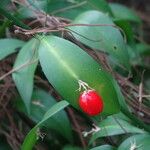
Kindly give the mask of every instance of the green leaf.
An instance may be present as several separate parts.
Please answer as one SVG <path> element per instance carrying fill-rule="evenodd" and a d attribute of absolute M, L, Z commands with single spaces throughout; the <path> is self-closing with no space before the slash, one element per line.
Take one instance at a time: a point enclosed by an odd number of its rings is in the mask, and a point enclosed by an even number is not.
<path fill-rule="evenodd" d="M 136 48 L 137 52 L 141 55 L 145 55 L 146 56 L 150 55 L 150 45 L 149 45 L 145 43 L 138 43 L 137 45 L 136 43 Z"/>
<path fill-rule="evenodd" d="M 127 41 L 128 45 L 129 43 L 132 47 L 133 45 L 135 49 L 135 47 L 134 43 L 135 45 L 134 36 L 134 35 L 131 24 L 127 21 L 125 20 L 115 20 L 115 22 L 114 20 L 115 24 L 121 28 L 122 28 L 122 29 L 124 32 L 126 36 Z"/>
<path fill-rule="evenodd" d="M 135 135 L 128 138 L 124 141 L 123 142 L 118 148 L 118 150 L 127 150 L 131 149 L 142 150 L 149 150 L 150 146 L 149 147 L 150 138 L 150 134 L 138 134 L 140 135 Z"/>
<path fill-rule="evenodd" d="M 13 15 L 7 10 L 4 8 L 0 6 L 0 14 L 1 14 L 7 18 L 8 18 L 8 20 L 12 21 L 12 23 L 16 25 L 26 29 L 30 29 L 31 28 L 22 22 L 17 18 Z"/>
<path fill-rule="evenodd" d="M 118 118 L 112 117 L 114 116 L 110 116 L 108 117 L 97 125 L 100 127 L 100 131 L 97 132 L 93 134 L 91 138 L 90 143 L 91 144 L 98 138 L 104 137 L 117 135 L 131 133 L 146 133 L 145 131 L 138 128 L 132 125 L 128 122 L 124 120 Z"/>
<path fill-rule="evenodd" d="M 37 39 L 32 39 L 23 46 L 19 53 L 17 57 L 13 68 L 16 70 L 12 75 L 16 86 L 23 100 L 25 105 L 28 112 L 29 114 L 30 110 L 30 104 L 32 93 L 33 87 L 33 83 L 34 73 L 38 62 L 37 59 L 38 58 L 37 51 L 38 46 L 39 42 Z"/>
<path fill-rule="evenodd" d="M 136 48 L 136 45 L 133 46 L 135 47 L 132 47 L 128 45 L 127 44 L 127 48 L 130 58 L 130 64 L 132 64 L 134 66 L 138 64 L 141 64 L 141 57 L 140 57 Z"/>
<path fill-rule="evenodd" d="M 97 10 L 102 11 L 106 13 L 110 13 L 112 15 L 111 9 L 110 8 L 108 4 L 105 0 L 87 0 L 83 1 L 81 0 L 77 1 L 61 0 L 41 1 L 37 1 L 35 4 L 33 0 L 30 0 L 30 5 L 31 5 L 37 9 L 41 9 L 50 14 L 57 16 L 64 17 L 69 19 L 73 19 L 78 15 L 88 10 Z M 26 17 L 33 17 L 36 15 L 31 10 L 21 6 L 21 9 L 19 11 L 19 15 L 21 12 L 21 16 L 25 18 Z"/>
<path fill-rule="evenodd" d="M 54 0 L 52 1 L 51 1 L 47 8 L 50 13 L 54 15 L 61 16 L 59 17 L 64 17 L 69 19 L 73 19 L 79 14 L 91 8 L 87 5 L 86 1 L 72 2 L 60 0 Z M 77 6 L 79 7 L 76 7 Z"/>
<path fill-rule="evenodd" d="M 123 65 L 125 67 L 129 69 L 130 67 L 129 62 L 129 58 L 123 38 L 119 30 L 120 29 L 118 29 L 114 27 L 115 25 L 111 19 L 108 15 L 97 11 L 88 11 L 84 13 L 83 13 L 76 18 L 72 23 L 75 24 L 88 24 L 85 26 L 79 26 L 81 25 L 73 26 L 69 27 L 69 28 L 72 32 L 73 36 L 78 40 L 90 47 L 97 50 L 103 51 L 109 54 L 109 56 L 115 60 L 119 65 Z M 95 24 L 99 24 L 102 26 L 88 26 L 89 23 L 89 25 Z"/>
<path fill-rule="evenodd" d="M 53 15 L 55 15 L 71 19 L 73 19 L 78 15 L 88 10 L 98 10 L 106 13 L 110 13 L 112 16 L 112 14 L 111 10 L 108 4 L 105 0 L 91 0 L 81 1 L 83 0 L 75 1 L 70 1 L 56 0 L 52 0 L 54 1 L 49 1 L 49 3 L 44 6 L 46 6 L 45 9 L 46 10 Z"/>
<path fill-rule="evenodd" d="M 101 146 L 95 147 L 89 150 L 115 150 L 115 148 L 113 146 L 109 145 L 103 145 Z"/>
<path fill-rule="evenodd" d="M 123 108 L 128 111 L 129 110 L 128 105 L 127 105 L 124 97 L 119 86 L 115 80 L 113 78 L 112 83 L 113 81 L 113 85 L 117 94 L 118 99 L 119 103 L 119 104 L 121 107 L 122 108 Z"/>
<path fill-rule="evenodd" d="M 0 39 L 0 60 L 4 59 L 4 58 L 13 53 L 16 52 L 16 49 L 22 47 L 24 44 L 24 42 L 20 40 L 14 39 Z"/>
<path fill-rule="evenodd" d="M 38 89 L 34 90 L 33 92 L 30 110 L 30 115 L 26 113 L 25 107 L 20 98 L 15 102 L 15 106 L 20 112 L 24 112 L 28 117 L 36 123 L 37 123 L 41 121 L 43 117 L 46 112 L 51 107 L 55 104 L 56 104 L 56 100 L 50 95 L 46 92 L 42 90 Z M 72 131 L 70 123 L 67 117 L 67 115 L 65 111 L 62 110 L 55 115 L 50 118 L 47 122 L 45 126 L 50 129 L 52 129 L 58 132 L 59 133 L 69 141 L 72 141 Z"/>
<path fill-rule="evenodd" d="M 87 83 L 90 87 L 94 89 L 102 96 L 104 103 L 104 110 L 102 114 L 105 115 L 109 115 L 115 113 L 117 113 L 119 110 L 118 98 L 117 94 L 113 85 L 114 82 L 111 76 L 106 72 L 103 69 L 97 62 L 84 51 L 76 45 L 64 39 L 53 36 L 42 37 L 41 43 L 39 49 L 39 57 L 42 68 L 46 76 L 49 81 L 53 86 L 60 94 L 64 99 L 68 100 L 71 105 L 78 109 L 80 109 L 78 103 L 79 93 L 80 95 L 79 88 L 79 81 L 82 81 Z"/>
<path fill-rule="evenodd" d="M 141 23 L 141 20 L 137 14 L 132 10 L 123 5 L 115 3 L 110 3 L 109 5 L 115 18 L 117 19 L 121 19 L 134 22 L 139 23 Z"/>
<path fill-rule="evenodd" d="M 25 139 L 22 145 L 21 150 L 32 150 L 34 145 L 35 145 L 35 144 L 39 137 L 37 136 L 38 130 L 47 120 L 58 112 L 60 111 L 69 105 L 69 103 L 65 101 L 61 101 L 59 102 L 50 108 L 45 114 L 42 120 L 31 130 L 30 131 L 25 138 Z"/>
<path fill-rule="evenodd" d="M 103 11 L 101 12 L 110 13 L 108 14 L 112 15 L 112 13 L 111 9 L 106 1 L 107 0 L 87 0 L 88 4 L 89 4 L 96 10 Z"/>

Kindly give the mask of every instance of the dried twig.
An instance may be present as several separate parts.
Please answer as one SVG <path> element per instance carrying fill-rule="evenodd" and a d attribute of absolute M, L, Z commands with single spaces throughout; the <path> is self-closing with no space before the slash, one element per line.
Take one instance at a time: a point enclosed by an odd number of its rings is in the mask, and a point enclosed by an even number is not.
<path fill-rule="evenodd" d="M 0 81 L 4 79 L 6 77 L 14 72 L 15 72 L 23 68 L 28 66 L 29 65 L 33 64 L 39 60 L 37 59 L 36 59 L 32 61 L 27 61 L 27 62 L 15 68 L 14 68 L 5 74 L 0 77 Z"/>

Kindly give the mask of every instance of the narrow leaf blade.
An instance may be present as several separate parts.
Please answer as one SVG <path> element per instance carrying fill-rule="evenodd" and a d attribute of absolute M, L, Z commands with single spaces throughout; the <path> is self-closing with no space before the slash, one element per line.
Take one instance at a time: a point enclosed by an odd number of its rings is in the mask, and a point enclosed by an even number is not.
<path fill-rule="evenodd" d="M 29 114 L 30 110 L 30 102 L 32 94 L 33 87 L 33 83 L 34 73 L 38 62 L 37 59 L 38 58 L 37 51 L 37 46 L 39 42 L 37 39 L 33 39 L 31 40 L 23 46 L 17 57 L 13 68 L 17 70 L 12 74 L 13 78 L 13 79 L 18 90 L 25 104 L 26 108 Z"/>
<path fill-rule="evenodd" d="M 16 52 L 16 49 L 22 47 L 24 44 L 24 42 L 20 40 L 16 39 L 0 39 L 0 60 L 4 59 L 4 58 L 13 53 Z"/>
<path fill-rule="evenodd" d="M 98 126 L 100 127 L 100 131 L 97 132 L 93 134 L 91 140 L 90 139 L 90 144 L 92 143 L 98 138 L 104 137 L 117 135 L 131 133 L 146 133 L 145 131 L 138 128 L 132 125 L 126 121 L 118 118 L 113 118 L 115 117 L 111 116 L 109 117 L 101 122 L 100 122 Z"/>
<path fill-rule="evenodd" d="M 69 105 L 69 103 L 64 100 L 62 101 L 61 101 L 56 104 L 49 109 L 46 113 L 42 120 L 31 130 L 30 131 L 25 138 L 25 139 L 22 145 L 21 150 L 32 150 L 33 148 L 33 147 L 38 139 L 37 132 L 38 128 L 44 124 L 47 120 L 58 112 L 63 109 Z"/>
<path fill-rule="evenodd" d="M 30 119 L 36 123 L 40 122 L 42 119 L 44 115 L 49 109 L 51 107 L 56 104 L 56 100 L 47 92 L 41 89 L 36 89 L 33 91 L 31 105 L 30 110 L 30 114 L 27 113 L 25 107 L 24 103 L 23 103 L 21 98 L 20 97 L 16 99 L 15 106 L 16 109 L 21 112 L 26 114 Z M 72 131 L 70 122 L 66 113 L 64 110 L 62 110 L 56 114 L 49 119 L 45 125 L 45 127 L 51 130 L 55 131 L 61 135 L 69 141 L 71 142 L 72 140 Z"/>

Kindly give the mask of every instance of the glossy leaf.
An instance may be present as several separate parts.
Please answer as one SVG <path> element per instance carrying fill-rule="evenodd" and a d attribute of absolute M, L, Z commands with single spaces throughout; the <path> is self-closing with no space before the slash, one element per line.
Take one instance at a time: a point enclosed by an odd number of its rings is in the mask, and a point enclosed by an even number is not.
<path fill-rule="evenodd" d="M 33 39 L 31 40 L 23 46 L 19 53 L 17 57 L 13 68 L 15 69 L 18 68 L 13 74 L 13 79 L 18 90 L 23 100 L 25 105 L 28 112 L 29 114 L 30 110 L 30 104 L 32 93 L 33 87 L 33 83 L 34 73 L 38 62 L 37 59 L 38 58 L 37 51 L 38 46 L 39 42 L 37 39 Z"/>
<path fill-rule="evenodd" d="M 118 148 L 118 150 L 128 150 L 132 148 L 133 150 L 133 148 L 137 150 L 149 150 L 150 146 L 149 147 L 150 138 L 150 134 L 138 134 L 140 135 L 135 135 L 128 138 L 124 141 L 123 142 Z"/>
<path fill-rule="evenodd" d="M 122 19 L 134 22 L 141 23 L 141 21 L 137 14 L 132 10 L 123 5 L 116 3 L 110 3 L 109 5 L 115 18 L 118 19 Z"/>
<path fill-rule="evenodd" d="M 104 137 L 117 135 L 131 133 L 146 133 L 145 131 L 138 128 L 132 125 L 128 122 L 124 120 L 111 116 L 107 118 L 101 122 L 100 122 L 98 126 L 100 127 L 100 131 L 97 132 L 92 135 L 90 142 L 90 144 L 92 143 L 98 138 Z"/>
<path fill-rule="evenodd" d="M 13 53 L 16 52 L 16 49 L 22 47 L 24 44 L 24 42 L 20 40 L 16 39 L 0 39 L 0 60 L 4 59 L 4 58 Z"/>
<path fill-rule="evenodd" d="M 109 145 L 103 145 L 101 146 L 95 147 L 89 150 L 115 150 L 115 148 L 113 146 Z"/>
<path fill-rule="evenodd" d="M 42 68 L 45 74 L 49 81 L 60 94 L 63 98 L 67 100 L 73 106 L 78 109 L 79 109 L 78 99 L 80 93 L 78 89 L 79 89 L 79 81 L 86 82 L 89 86 L 97 91 L 102 97 L 104 101 L 104 108 L 103 115 L 107 115 L 115 113 L 119 111 L 119 107 L 117 94 L 115 89 L 113 85 L 112 77 L 102 69 L 102 68 L 96 61 L 80 48 L 74 44 L 64 39 L 53 36 L 42 37 L 41 43 L 39 49 L 39 57 Z"/>
<path fill-rule="evenodd" d="M 119 64 L 129 69 L 130 67 L 129 63 L 129 59 L 125 44 L 122 36 L 119 30 L 113 26 L 115 25 L 111 19 L 108 15 L 97 11 L 88 11 L 84 13 L 83 13 L 76 18 L 72 23 L 75 24 L 90 24 L 88 25 L 96 24 L 100 24 L 103 26 L 91 26 L 85 25 L 87 26 L 80 26 L 80 25 L 69 27 L 69 28 L 72 32 L 72 33 L 75 38 L 83 43 L 88 46 L 97 50 L 100 50 L 105 52 L 109 54 L 109 56 Z"/>
<path fill-rule="evenodd" d="M 69 105 L 69 103 L 65 101 L 61 101 L 51 107 L 45 114 L 42 120 L 31 130 L 30 131 L 25 138 L 25 139 L 22 145 L 21 150 L 32 150 L 37 141 L 39 137 L 37 135 L 38 129 L 42 126 L 43 126 L 46 121 L 48 121 L 48 119 L 63 109 Z"/>
<path fill-rule="evenodd" d="M 50 95 L 46 92 L 42 90 L 38 89 L 34 90 L 33 92 L 31 105 L 30 112 L 31 112 L 30 115 L 28 114 L 27 113 L 24 105 L 21 99 L 17 99 L 17 101 L 15 103 L 15 107 L 21 112 L 25 113 L 30 119 L 36 123 L 40 122 L 41 121 L 43 117 L 46 112 L 51 107 L 55 104 L 56 104 L 56 100 Z M 50 118 L 47 122 L 45 126 L 50 129 L 52 129 L 56 131 L 64 137 L 69 141 L 72 141 L 72 131 L 70 123 L 68 119 L 65 111 L 62 110 Z"/>

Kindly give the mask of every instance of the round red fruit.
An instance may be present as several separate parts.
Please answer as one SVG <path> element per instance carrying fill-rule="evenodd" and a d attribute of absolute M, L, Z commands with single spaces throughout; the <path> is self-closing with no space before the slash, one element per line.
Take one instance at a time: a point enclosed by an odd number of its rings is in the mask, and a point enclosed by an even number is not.
<path fill-rule="evenodd" d="M 103 110 L 103 101 L 99 94 L 94 90 L 88 90 L 84 91 L 84 92 L 80 94 L 79 101 L 79 105 L 82 110 L 82 111 L 91 116 L 95 116 L 102 112 Z"/>

